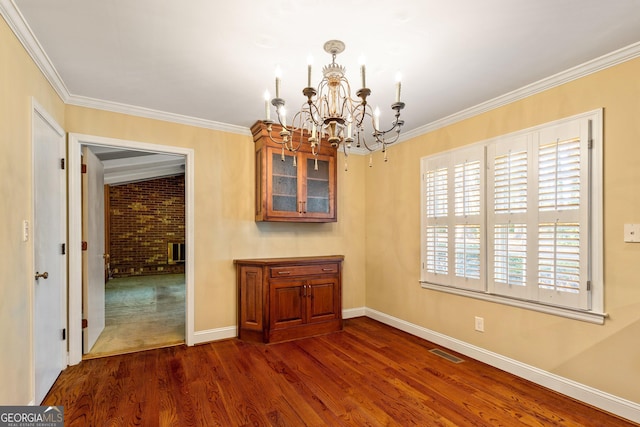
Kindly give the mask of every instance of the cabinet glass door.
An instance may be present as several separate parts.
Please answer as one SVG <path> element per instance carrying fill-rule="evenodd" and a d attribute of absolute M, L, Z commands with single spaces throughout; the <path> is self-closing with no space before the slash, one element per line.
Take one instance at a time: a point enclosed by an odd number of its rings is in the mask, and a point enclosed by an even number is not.
<path fill-rule="evenodd" d="M 298 187 L 297 168 L 293 163 L 293 157 L 285 154 L 283 162 L 281 153 L 271 152 L 271 160 L 272 172 L 271 176 L 272 182 L 272 205 L 271 207 L 273 211 L 294 212 L 298 212 Z"/>
<path fill-rule="evenodd" d="M 311 157 L 307 157 L 307 173 L 306 182 L 307 186 L 306 203 L 306 212 L 311 213 L 317 213 L 330 214 L 330 168 L 329 161 Z"/>

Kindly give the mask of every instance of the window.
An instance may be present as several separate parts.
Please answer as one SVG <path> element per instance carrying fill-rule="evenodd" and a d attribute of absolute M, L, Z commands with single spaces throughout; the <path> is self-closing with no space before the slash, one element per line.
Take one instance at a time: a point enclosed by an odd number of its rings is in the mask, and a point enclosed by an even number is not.
<path fill-rule="evenodd" d="M 601 110 L 588 113 L 422 159 L 422 282 L 424 287 L 555 313 L 602 323 L 602 261 L 601 248 Z"/>

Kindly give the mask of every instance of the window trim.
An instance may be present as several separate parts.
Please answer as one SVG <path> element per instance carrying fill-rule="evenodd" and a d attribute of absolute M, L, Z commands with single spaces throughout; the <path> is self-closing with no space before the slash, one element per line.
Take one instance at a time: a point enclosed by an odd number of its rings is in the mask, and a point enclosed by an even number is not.
<path fill-rule="evenodd" d="M 453 154 L 461 150 L 478 146 L 486 147 L 493 142 L 505 138 L 514 138 L 579 119 L 591 120 L 589 140 L 590 144 L 590 182 L 591 196 L 589 210 L 590 220 L 589 225 L 591 238 L 589 247 L 591 308 L 586 310 L 549 305 L 542 302 L 504 296 L 491 293 L 488 287 L 479 291 L 432 283 L 422 277 L 419 282 L 422 288 L 463 296 L 563 317 L 602 325 L 608 316 L 604 309 L 603 237 L 603 108 L 590 111 L 474 143 L 460 148 L 448 150 L 421 158 L 421 181 L 425 171 L 425 162 L 429 159 L 447 154 Z M 424 216 L 425 196 L 422 182 L 420 186 L 421 196 L 421 264 L 424 260 L 424 247 L 425 220 Z M 485 248 L 485 270 L 487 265 L 487 252 Z M 421 267 L 421 276 L 425 270 Z"/>

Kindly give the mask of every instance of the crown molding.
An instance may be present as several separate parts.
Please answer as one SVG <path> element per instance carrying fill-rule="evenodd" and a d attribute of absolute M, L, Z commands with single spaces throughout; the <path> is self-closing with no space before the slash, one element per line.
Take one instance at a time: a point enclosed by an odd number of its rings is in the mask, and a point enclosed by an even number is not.
<path fill-rule="evenodd" d="M 40 44 L 35 37 L 13 0 L 0 0 L 0 13 L 64 103 L 75 105 L 182 124 L 209 129 L 251 136 L 250 128 L 234 125 L 141 107 L 85 97 L 70 94 L 66 86 Z M 521 88 L 403 133 L 395 145 L 447 126 L 528 97 L 630 60 L 640 57 L 640 41 L 582 64 L 525 86 Z M 370 153 L 366 148 L 350 148 L 350 154 L 364 155 Z M 381 148 L 381 144 L 372 145 L 375 152 Z"/>
<path fill-rule="evenodd" d="M 16 6 L 13 0 L 0 0 L 0 13 L 27 52 L 61 99 L 66 103 L 70 96 L 69 92 L 65 84 L 42 47 L 31 30 L 23 16 Z"/>
<path fill-rule="evenodd" d="M 202 128 L 250 136 L 252 135 L 249 127 L 245 127 L 193 117 L 126 104 L 86 97 L 71 95 L 67 101 L 67 104 L 136 116 L 146 118 L 181 124 Z"/>
<path fill-rule="evenodd" d="M 640 41 L 584 63 L 505 94 L 419 127 L 403 134 L 398 142 L 402 142 L 439 129 L 500 107 L 523 99 L 550 89 L 633 59 L 640 57 Z"/>

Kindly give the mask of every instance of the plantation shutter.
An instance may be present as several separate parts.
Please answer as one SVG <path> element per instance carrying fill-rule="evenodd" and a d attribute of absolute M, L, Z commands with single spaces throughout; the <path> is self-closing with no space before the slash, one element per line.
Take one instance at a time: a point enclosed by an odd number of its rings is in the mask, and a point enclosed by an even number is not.
<path fill-rule="evenodd" d="M 488 264 L 489 268 L 488 287 L 489 292 L 501 295 L 523 299 L 535 299 L 535 288 L 528 286 L 532 277 L 533 263 L 529 257 L 535 250 L 534 237 L 537 223 L 531 214 L 536 212 L 532 207 L 531 177 L 532 157 L 531 152 L 531 135 L 505 138 L 492 143 L 488 148 L 488 216 L 487 220 L 488 242 Z"/>
<path fill-rule="evenodd" d="M 489 267 L 488 288 L 489 293 L 571 308 L 589 309 L 588 279 L 589 230 L 589 120 L 577 119 L 557 126 L 549 127 L 530 134 L 500 139 L 490 144 L 487 149 L 488 165 L 488 263 Z"/>
<path fill-rule="evenodd" d="M 581 319 L 602 318 L 603 306 L 602 241 L 602 115 L 600 110 L 564 119 L 421 159 L 421 233 L 422 287 Z"/>
<path fill-rule="evenodd" d="M 450 235 L 450 255 L 453 259 L 452 286 L 473 290 L 484 290 L 486 281 L 484 260 L 485 246 L 484 224 L 485 216 L 485 194 L 484 190 L 485 168 L 485 162 L 484 147 L 477 146 L 456 151 L 451 157 L 452 166 L 450 198 L 453 203 L 452 227 L 454 231 Z"/>
<path fill-rule="evenodd" d="M 545 303 L 572 308 L 589 309 L 590 302 L 588 289 L 589 273 L 588 265 L 589 253 L 589 207 L 590 203 L 589 156 L 590 120 L 580 119 L 552 128 L 541 130 L 537 144 L 537 162 L 538 166 L 537 187 L 538 193 L 536 202 L 538 215 L 536 263 L 536 283 L 538 290 L 538 301 Z"/>
<path fill-rule="evenodd" d="M 442 156 L 432 158 L 422 164 L 423 188 L 422 201 L 423 205 L 422 232 L 423 259 L 422 266 L 422 280 L 445 285 L 450 284 L 449 275 L 450 266 L 449 253 L 449 162 L 447 157 Z"/>
<path fill-rule="evenodd" d="M 454 155 L 448 154 L 425 159 L 422 164 L 423 186 L 423 199 L 422 237 L 423 245 L 422 280 L 431 283 L 458 287 L 473 290 L 484 290 L 485 281 L 484 250 L 484 204 L 484 147 L 477 146 L 457 151 Z"/>

